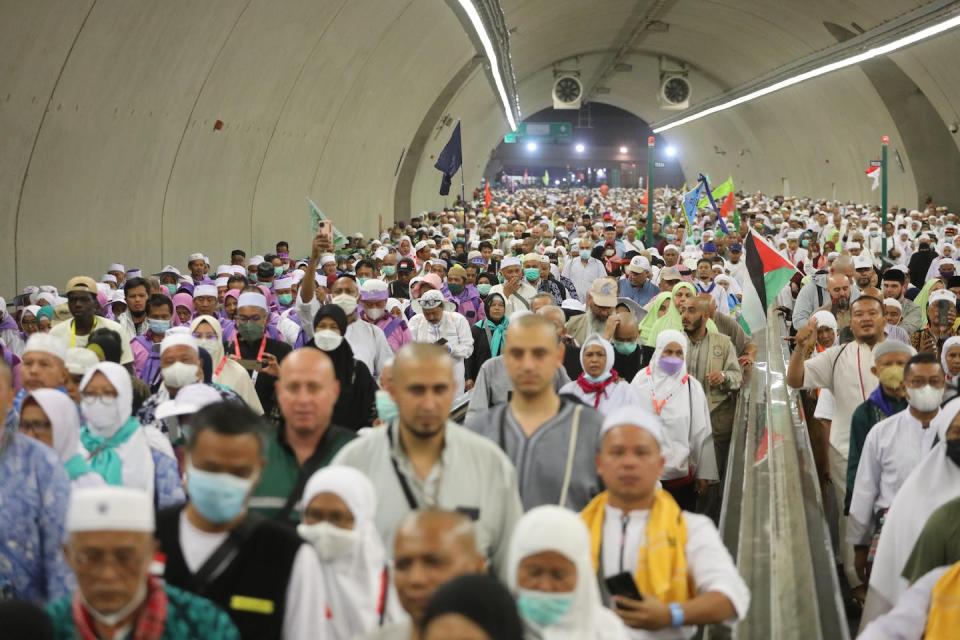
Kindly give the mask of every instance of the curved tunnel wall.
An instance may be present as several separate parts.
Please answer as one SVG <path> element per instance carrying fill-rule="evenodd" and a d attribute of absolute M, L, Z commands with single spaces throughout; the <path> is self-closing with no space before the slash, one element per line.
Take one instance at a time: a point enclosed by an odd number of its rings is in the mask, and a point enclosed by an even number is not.
<path fill-rule="evenodd" d="M 0 58 L 9 61 L 0 71 L 0 130 L 11 133 L 0 149 L 0 293 L 11 295 L 16 287 L 47 282 L 61 287 L 69 275 L 80 272 L 99 276 L 112 260 L 151 271 L 169 262 L 183 268 L 188 252 L 207 251 L 214 263 L 225 260 L 233 247 L 261 253 L 280 238 L 288 239 L 295 254 L 309 251 L 309 221 L 304 197 L 309 196 L 345 231 L 376 232 L 379 217 L 391 222 L 396 166 L 439 89 L 476 54 L 444 0 L 257 0 L 237 1 L 18 0 L 4 3 L 0 25 Z M 223 130 L 214 131 L 214 121 L 223 120 Z"/>
<path fill-rule="evenodd" d="M 310 196 L 345 230 L 376 231 L 378 220 L 453 203 L 438 196 L 439 174 L 431 165 L 450 132 L 438 122 L 446 114 L 463 121 L 466 188 L 475 186 L 507 125 L 483 67 L 477 65 L 460 87 L 450 85 L 478 54 L 446 0 L 7 0 L 0 11 L 0 132 L 0 295 L 27 284 L 62 283 L 76 271 L 98 276 L 113 259 L 151 271 L 169 262 L 183 267 L 187 253 L 203 248 L 218 263 L 234 246 L 258 253 L 284 237 L 298 254 L 308 250 L 306 196 Z M 862 71 L 851 68 L 667 133 L 664 139 L 678 145 L 686 174 L 733 175 L 741 189 L 782 192 L 786 176 L 791 193 L 870 201 L 880 194 L 871 192 L 862 170 L 879 153 L 879 135 L 889 133 L 905 164 L 891 172 L 891 202 L 915 207 L 918 196 L 911 155 L 899 146 L 900 131 Z M 646 34 L 628 58 L 635 72 L 611 77 L 603 100 L 655 123 L 666 115 L 655 103 L 658 54 L 689 61 L 698 101 L 835 41 L 822 22 L 870 27 L 915 5 L 903 0 L 811 0 L 801 5 L 770 0 L 676 1 L 664 3 L 669 32 Z M 596 68 L 636 7 L 620 0 L 501 0 L 509 28 L 523 114 L 548 107 L 553 63 L 580 54 L 580 69 Z M 890 56 L 930 101 L 943 123 L 960 122 L 960 41 L 953 32 Z M 397 166 L 423 130 L 422 154 L 410 156 L 400 185 Z M 447 106 L 437 101 L 446 88 L 451 97 Z M 944 166 L 941 170 L 952 177 L 960 168 Z"/>

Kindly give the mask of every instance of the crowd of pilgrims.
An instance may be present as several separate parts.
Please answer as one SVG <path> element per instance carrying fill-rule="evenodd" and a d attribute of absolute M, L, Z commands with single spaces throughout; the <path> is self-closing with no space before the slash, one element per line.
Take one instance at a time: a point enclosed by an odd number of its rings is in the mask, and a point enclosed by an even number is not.
<path fill-rule="evenodd" d="M 37 284 L 0 305 L 0 409 L 6 416 L 0 447 L 0 624 L 29 638 L 368 638 L 373 639 L 690 638 L 705 624 L 734 624 L 746 615 L 751 595 L 716 529 L 739 391 L 752 372 L 758 348 L 740 314 L 744 289 L 752 286 L 743 247 L 749 233 L 763 238 L 797 269 L 772 310 L 791 327 L 787 384 L 797 390 L 813 448 L 838 568 L 852 607 L 863 607 L 863 638 L 948 638 L 960 623 L 960 470 L 960 338 L 957 216 L 943 209 L 891 210 L 884 228 L 877 207 L 740 193 L 736 213 L 723 220 L 707 209 L 688 223 L 678 197 L 658 190 L 650 228 L 640 190 L 601 189 L 494 191 L 493 198 L 399 222 L 376 237 L 316 235 L 304 260 L 291 256 L 287 241 L 262 256 L 236 250 L 216 268 L 202 252 L 154 272 L 113 263 L 99 279 L 67 273 L 65 288 Z M 466 409 L 462 425 L 449 419 L 457 407 Z"/>

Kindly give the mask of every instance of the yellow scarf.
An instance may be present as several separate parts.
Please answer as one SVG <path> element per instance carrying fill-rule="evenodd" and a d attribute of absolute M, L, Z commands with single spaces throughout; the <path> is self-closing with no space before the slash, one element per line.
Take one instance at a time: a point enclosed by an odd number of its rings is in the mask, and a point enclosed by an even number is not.
<path fill-rule="evenodd" d="M 939 578 L 931 593 L 931 601 L 925 635 L 925 640 L 936 640 L 956 638 L 960 625 L 960 562 L 957 562 Z"/>
<path fill-rule="evenodd" d="M 646 527 L 646 545 L 639 551 L 635 579 L 641 594 L 654 596 L 662 602 L 684 602 L 690 599 L 692 591 L 685 555 L 687 532 L 681 510 L 670 494 L 662 489 L 657 489 Z M 591 555 L 596 572 L 601 562 L 600 553 L 608 494 L 604 492 L 594 498 L 580 514 L 591 534 Z"/>

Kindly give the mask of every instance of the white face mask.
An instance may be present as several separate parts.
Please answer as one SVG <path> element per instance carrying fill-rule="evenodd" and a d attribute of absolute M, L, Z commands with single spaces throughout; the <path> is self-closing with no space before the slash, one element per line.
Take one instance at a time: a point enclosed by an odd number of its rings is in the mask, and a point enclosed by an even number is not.
<path fill-rule="evenodd" d="M 323 351 L 330 352 L 337 349 L 341 344 L 343 339 L 341 335 L 330 329 L 322 329 L 324 330 L 317 331 L 314 336 L 314 344 Z"/>
<path fill-rule="evenodd" d="M 82 411 L 90 431 L 100 438 L 109 438 L 122 426 L 119 405 L 116 398 L 105 404 L 99 399 L 94 400 L 83 397 L 81 404 Z"/>
<path fill-rule="evenodd" d="M 358 304 L 358 300 L 349 294 L 344 293 L 334 296 L 331 300 L 332 304 L 339 306 L 344 312 L 348 316 L 354 313 Z"/>
<path fill-rule="evenodd" d="M 328 563 L 351 556 L 358 540 L 357 534 L 355 530 L 342 529 L 327 522 L 321 522 L 313 525 L 302 524 L 298 525 L 297 531 L 300 536 L 313 546 L 321 562 Z"/>
<path fill-rule="evenodd" d="M 935 410 L 939 405 L 941 401 L 944 390 L 927 384 L 919 388 L 906 388 L 909 404 L 919 411 L 926 412 Z"/>
<path fill-rule="evenodd" d="M 178 389 L 191 384 L 198 382 L 198 366 L 180 362 L 176 362 L 162 369 L 162 377 L 166 386 L 171 388 Z"/>
<path fill-rule="evenodd" d="M 216 337 L 207 338 L 197 339 L 198 346 L 212 356 L 217 348 L 218 341 Z M 215 365 L 218 363 L 214 363 Z"/>
<path fill-rule="evenodd" d="M 365 310 L 366 316 L 371 320 L 376 321 L 383 317 L 385 313 L 385 309 L 377 308 L 369 308 Z"/>

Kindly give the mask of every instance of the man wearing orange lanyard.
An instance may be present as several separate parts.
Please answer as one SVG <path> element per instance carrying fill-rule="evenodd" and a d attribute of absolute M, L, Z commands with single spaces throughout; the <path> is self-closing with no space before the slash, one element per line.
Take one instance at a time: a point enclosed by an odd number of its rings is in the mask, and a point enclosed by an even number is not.
<path fill-rule="evenodd" d="M 265 329 L 269 314 L 266 298 L 263 294 L 256 292 L 244 292 L 239 297 L 236 315 L 237 333 L 233 340 L 232 349 L 228 348 L 228 353 L 250 373 L 265 416 L 270 416 L 276 406 L 275 384 L 279 373 L 279 363 L 292 349 L 288 344 L 266 337 Z"/>
<path fill-rule="evenodd" d="M 817 321 L 813 318 L 796 334 L 796 346 L 791 357 L 786 378 L 788 385 L 796 389 L 826 388 L 832 392 L 835 400 L 835 409 L 829 431 L 829 474 L 838 505 L 844 504 L 851 421 L 853 412 L 880 383 L 871 370 L 874 366 L 874 348 L 886 339 L 883 302 L 877 297 L 863 295 L 850 303 L 850 327 L 855 341 L 831 347 L 804 362 L 805 354 L 810 352 L 817 335 Z M 861 583 L 855 572 L 852 547 L 841 545 L 842 559 L 847 577 L 853 589 Z M 846 539 L 845 518 L 840 517 L 840 540 Z"/>

